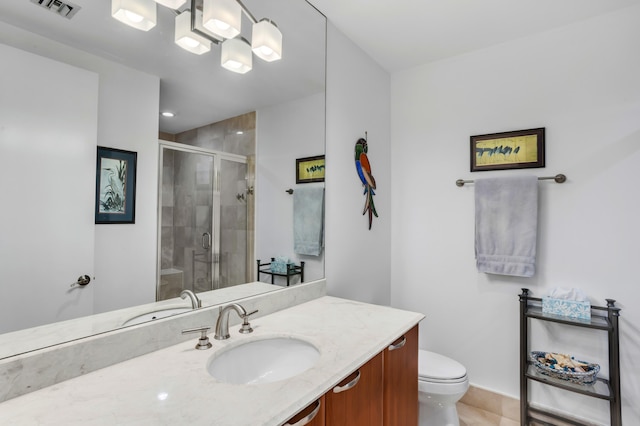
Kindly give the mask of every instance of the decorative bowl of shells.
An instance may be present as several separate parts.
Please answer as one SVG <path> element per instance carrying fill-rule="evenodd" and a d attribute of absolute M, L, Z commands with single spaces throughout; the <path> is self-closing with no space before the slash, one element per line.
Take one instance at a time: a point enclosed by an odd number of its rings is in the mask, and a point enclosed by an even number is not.
<path fill-rule="evenodd" d="M 588 385 L 595 383 L 597 374 L 600 370 L 600 365 L 574 359 L 574 357 L 564 354 L 535 351 L 531 351 L 531 358 L 534 365 L 540 373 L 556 378 L 569 381 L 577 384 Z"/>

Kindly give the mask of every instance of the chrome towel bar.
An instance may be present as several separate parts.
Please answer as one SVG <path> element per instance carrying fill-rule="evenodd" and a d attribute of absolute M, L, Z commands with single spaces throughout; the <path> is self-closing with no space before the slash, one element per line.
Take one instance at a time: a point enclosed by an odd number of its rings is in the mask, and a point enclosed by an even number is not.
<path fill-rule="evenodd" d="M 567 180 L 566 175 L 562 174 L 558 174 L 554 176 L 538 177 L 538 180 L 553 180 L 557 183 L 563 183 Z M 474 183 L 474 180 L 467 180 L 460 179 L 456 180 L 456 186 L 461 187 L 468 183 Z"/>

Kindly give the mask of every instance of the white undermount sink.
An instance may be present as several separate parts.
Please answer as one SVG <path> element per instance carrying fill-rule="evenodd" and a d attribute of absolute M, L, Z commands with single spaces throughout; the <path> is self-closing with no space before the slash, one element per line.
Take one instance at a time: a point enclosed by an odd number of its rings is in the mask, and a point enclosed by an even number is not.
<path fill-rule="evenodd" d="M 221 349 L 209 358 L 207 368 L 209 374 L 219 381 L 234 384 L 255 384 L 279 381 L 295 376 L 305 371 L 314 365 L 320 356 L 319 350 L 312 344 L 300 339 L 288 337 L 271 337 L 271 338 L 251 340 L 228 349 Z"/>
<path fill-rule="evenodd" d="M 180 307 L 178 308 L 170 308 L 157 310 L 145 313 L 134 317 L 130 319 L 123 323 L 123 326 L 135 325 L 149 321 L 158 319 L 186 312 L 192 310 L 192 308 L 186 307 Z"/>

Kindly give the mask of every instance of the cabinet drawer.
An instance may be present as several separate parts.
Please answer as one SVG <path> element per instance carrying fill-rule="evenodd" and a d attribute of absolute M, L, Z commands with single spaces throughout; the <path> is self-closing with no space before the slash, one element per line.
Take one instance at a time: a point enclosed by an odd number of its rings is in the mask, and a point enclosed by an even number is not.
<path fill-rule="evenodd" d="M 383 353 L 380 353 L 342 381 L 325 395 L 326 399 L 326 426 L 375 426 L 383 424 Z"/>
<path fill-rule="evenodd" d="M 384 352 L 384 426 L 397 426 L 418 425 L 418 326 L 415 326 L 389 346 Z"/>

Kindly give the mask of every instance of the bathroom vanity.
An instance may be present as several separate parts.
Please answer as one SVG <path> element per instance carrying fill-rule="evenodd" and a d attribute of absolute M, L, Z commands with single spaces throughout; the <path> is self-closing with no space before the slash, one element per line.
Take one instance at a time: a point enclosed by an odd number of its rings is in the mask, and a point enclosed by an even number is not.
<path fill-rule="evenodd" d="M 151 424 L 202 424 L 222 426 L 283 425 L 299 413 L 295 421 L 313 411 L 318 413 L 310 424 L 329 425 L 410 424 L 399 417 L 398 412 L 417 413 L 417 325 L 424 315 L 391 308 L 325 296 L 250 320 L 254 332 L 240 335 L 238 325 L 231 325 L 229 340 L 215 340 L 211 331 L 211 349 L 195 350 L 198 335 L 187 341 L 83 375 L 7 401 L 0 405 L 0 424 L 84 425 Z M 319 355 L 309 368 L 286 379 L 256 384 L 227 383 L 212 377 L 207 367 L 224 352 L 231 351 L 251 342 L 278 338 L 305 342 L 315 348 Z"/>

